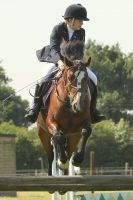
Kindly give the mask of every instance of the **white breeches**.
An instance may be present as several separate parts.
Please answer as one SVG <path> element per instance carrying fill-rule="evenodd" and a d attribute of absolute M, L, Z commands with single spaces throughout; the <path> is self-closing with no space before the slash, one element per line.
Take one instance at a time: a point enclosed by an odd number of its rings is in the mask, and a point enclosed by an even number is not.
<path fill-rule="evenodd" d="M 40 83 L 47 79 L 48 77 L 49 79 L 50 74 L 57 69 L 57 66 L 53 63 L 44 63 L 44 65 L 41 73 L 39 79 L 39 83 Z M 87 67 L 87 70 L 89 78 L 93 81 L 96 86 L 97 86 L 97 78 L 95 74 L 93 74 L 95 73 L 91 71 L 90 67 Z"/>
<path fill-rule="evenodd" d="M 97 78 L 93 71 L 89 68 L 91 67 L 87 67 L 87 70 L 89 78 L 93 81 L 93 82 L 97 87 Z"/>

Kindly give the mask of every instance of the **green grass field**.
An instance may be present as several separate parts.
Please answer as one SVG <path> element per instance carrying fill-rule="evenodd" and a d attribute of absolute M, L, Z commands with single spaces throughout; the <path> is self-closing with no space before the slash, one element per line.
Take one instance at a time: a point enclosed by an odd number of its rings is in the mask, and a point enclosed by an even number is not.
<path fill-rule="evenodd" d="M 52 195 L 47 192 L 17 192 L 17 197 L 0 197 L 0 200 L 50 200 L 52 199 Z M 109 200 L 116 200 L 114 199 L 121 200 L 133 200 L 133 191 L 125 192 L 124 197 L 123 196 L 124 191 L 122 192 L 115 192 L 117 193 L 117 197 L 118 198 L 114 197 L 114 193 L 113 191 L 111 192 L 95 192 L 94 194 L 90 192 L 90 196 L 89 200 L 96 200 L 94 199 L 104 200 L 108 199 Z M 88 192 L 78 192 L 75 194 L 85 194 L 85 193 L 87 194 Z M 99 198 L 96 198 L 97 195 L 99 195 Z M 104 196 L 102 197 L 101 198 L 101 193 Z M 107 193 L 109 196 L 106 198 Z M 58 200 L 60 199 L 58 195 Z M 64 198 L 65 200 L 65 195 Z M 122 193 L 122 197 L 121 195 Z"/>
<path fill-rule="evenodd" d="M 48 200 L 52 199 L 51 196 L 52 195 L 47 192 L 17 192 L 17 197 L 0 197 L 0 200 Z"/>

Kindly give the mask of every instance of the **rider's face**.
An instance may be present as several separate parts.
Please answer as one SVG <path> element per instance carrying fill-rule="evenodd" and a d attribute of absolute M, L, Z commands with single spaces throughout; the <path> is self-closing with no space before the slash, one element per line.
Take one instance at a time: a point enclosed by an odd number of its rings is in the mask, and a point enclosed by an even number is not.
<path fill-rule="evenodd" d="M 81 28 L 83 24 L 83 20 L 79 19 L 72 19 L 71 23 L 69 24 L 72 29 L 75 30 L 80 30 L 80 28 Z"/>

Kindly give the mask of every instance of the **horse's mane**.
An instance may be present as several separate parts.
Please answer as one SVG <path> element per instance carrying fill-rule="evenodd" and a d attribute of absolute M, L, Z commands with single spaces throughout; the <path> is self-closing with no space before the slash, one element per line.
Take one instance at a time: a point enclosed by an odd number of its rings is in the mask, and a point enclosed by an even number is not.
<path fill-rule="evenodd" d="M 61 55 L 65 58 L 66 58 L 71 61 L 77 60 L 81 60 L 83 58 L 84 52 L 84 42 L 79 40 L 73 40 L 75 41 L 63 42 L 61 45 Z"/>

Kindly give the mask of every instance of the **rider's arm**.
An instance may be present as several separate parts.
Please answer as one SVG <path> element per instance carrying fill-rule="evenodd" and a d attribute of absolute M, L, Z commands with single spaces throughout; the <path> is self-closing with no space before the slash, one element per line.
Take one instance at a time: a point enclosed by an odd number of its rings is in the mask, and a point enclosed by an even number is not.
<path fill-rule="evenodd" d="M 53 29 L 51 34 L 50 37 L 50 43 L 51 53 L 52 59 L 55 64 L 58 64 L 58 60 L 60 64 L 61 57 L 60 50 L 60 46 L 62 38 L 61 35 L 59 25 L 56 25 Z"/>

